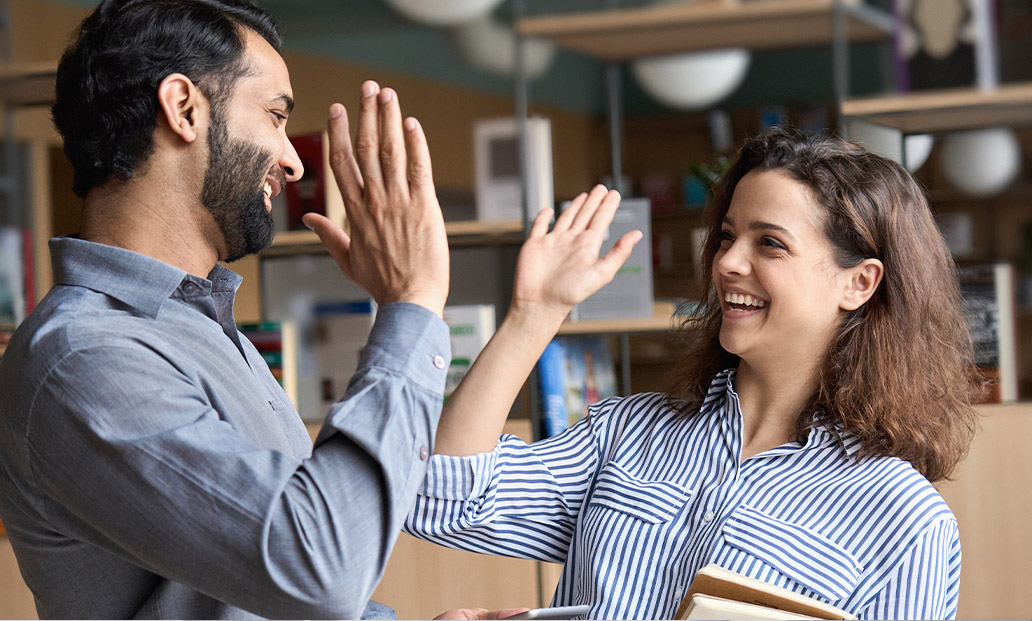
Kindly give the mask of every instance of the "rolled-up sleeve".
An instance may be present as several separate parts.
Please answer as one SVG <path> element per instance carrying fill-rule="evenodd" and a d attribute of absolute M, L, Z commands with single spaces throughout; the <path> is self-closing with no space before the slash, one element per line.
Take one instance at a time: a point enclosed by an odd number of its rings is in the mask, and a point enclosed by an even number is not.
<path fill-rule="evenodd" d="M 599 462 L 598 426 L 604 424 L 605 412 L 597 412 L 556 436 L 530 445 L 514 436 L 504 434 L 491 452 L 465 457 L 433 455 L 426 479 L 405 526 L 406 532 L 438 544 L 469 551 L 560 563 L 565 560 L 577 517 Z"/>
<path fill-rule="evenodd" d="M 429 310 L 406 304 L 392 304 L 381 308 L 356 374 L 343 400 L 332 408 L 310 459 L 301 461 L 282 452 L 254 445 L 205 400 L 195 381 L 155 349 L 122 341 L 73 349 L 54 364 L 32 402 L 28 440 L 31 475 L 43 496 L 48 519 L 74 535 L 152 572 L 187 585 L 214 598 L 270 618 L 359 618 L 381 574 L 395 539 L 425 473 L 426 461 L 440 411 L 449 348 L 447 326 Z"/>

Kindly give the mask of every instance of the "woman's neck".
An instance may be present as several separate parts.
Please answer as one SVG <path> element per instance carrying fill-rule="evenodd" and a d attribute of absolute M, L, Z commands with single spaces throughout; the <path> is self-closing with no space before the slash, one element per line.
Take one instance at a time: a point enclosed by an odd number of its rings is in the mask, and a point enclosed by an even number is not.
<path fill-rule="evenodd" d="M 742 460 L 789 442 L 794 437 L 800 412 L 811 400 L 818 388 L 818 375 L 816 367 L 809 373 L 802 369 L 788 365 L 779 368 L 759 369 L 742 360 L 739 365 L 735 383 L 743 418 Z"/>

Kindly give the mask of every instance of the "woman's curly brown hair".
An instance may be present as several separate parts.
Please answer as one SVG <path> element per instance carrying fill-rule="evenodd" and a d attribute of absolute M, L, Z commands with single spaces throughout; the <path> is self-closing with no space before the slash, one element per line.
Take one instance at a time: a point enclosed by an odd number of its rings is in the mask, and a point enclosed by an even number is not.
<path fill-rule="evenodd" d="M 902 166 L 847 141 L 827 135 L 807 136 L 795 130 L 774 128 L 747 141 L 717 190 L 707 217 L 709 230 L 703 260 L 708 275 L 720 243 L 721 225 L 738 182 L 752 170 L 778 170 L 808 187 L 817 204 L 824 209 L 823 228 L 841 268 L 854 267 L 866 258 L 878 258 L 884 265 L 883 280 L 871 299 L 859 309 L 843 313 L 841 323 L 821 368 L 818 391 L 798 417 L 798 438 L 804 438 L 812 426 L 823 425 L 855 436 L 862 445 L 856 457 L 895 456 L 909 462 L 932 482 L 947 477 L 965 453 L 976 428 L 977 414 L 971 404 L 983 388 L 973 361 L 971 339 L 963 317 L 955 266 L 920 187 Z M 671 403 L 687 411 L 698 409 L 716 373 L 738 365 L 738 359 L 720 346 L 721 308 L 712 282 L 699 309 L 687 317 L 681 328 L 689 352 L 675 370 Z"/>

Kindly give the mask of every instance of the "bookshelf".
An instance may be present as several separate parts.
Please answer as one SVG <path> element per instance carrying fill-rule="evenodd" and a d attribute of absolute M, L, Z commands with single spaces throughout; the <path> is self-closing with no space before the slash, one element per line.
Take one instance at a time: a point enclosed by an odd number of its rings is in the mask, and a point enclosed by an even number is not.
<path fill-rule="evenodd" d="M 479 221 L 446 221 L 445 226 L 450 246 L 480 246 L 513 245 L 522 243 L 524 236 L 524 225 L 519 219 L 493 222 Z M 261 254 L 268 257 L 324 254 L 325 250 L 314 232 L 306 230 L 276 232 L 272 245 Z"/>
<path fill-rule="evenodd" d="M 834 41 L 836 3 L 832 0 L 761 0 L 741 3 L 719 0 L 710 0 L 684 4 L 665 4 L 636 8 L 521 18 L 516 27 L 518 34 L 549 39 L 561 46 L 601 60 L 617 62 L 658 55 L 733 47 L 746 47 L 757 50 L 824 45 Z M 890 15 L 867 6 L 842 4 L 850 42 L 887 40 L 891 34 L 892 24 Z"/>
<path fill-rule="evenodd" d="M 570 321 L 563 323 L 558 332 L 559 335 L 576 335 L 622 333 L 641 333 L 670 331 L 677 328 L 677 318 L 675 314 L 675 306 L 672 302 L 656 301 L 653 304 L 653 314 L 648 317 Z"/>
<path fill-rule="evenodd" d="M 57 66 L 57 62 L 25 62 L 0 65 L 0 105 L 7 106 L 25 106 L 48 105 L 53 103 Z"/>
<path fill-rule="evenodd" d="M 897 130 L 905 134 L 931 133 L 980 128 L 998 125 L 1032 126 L 1032 82 L 1003 84 L 994 90 L 964 89 L 955 89 L 915 92 L 899 95 L 847 100 L 842 104 L 841 113 L 843 117 L 856 118 Z"/>

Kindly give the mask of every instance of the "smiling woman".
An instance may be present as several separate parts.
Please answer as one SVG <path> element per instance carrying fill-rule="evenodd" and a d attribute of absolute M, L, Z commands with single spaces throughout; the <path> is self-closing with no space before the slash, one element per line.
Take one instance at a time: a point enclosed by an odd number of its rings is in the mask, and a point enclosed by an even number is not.
<path fill-rule="evenodd" d="M 517 345 L 499 346 L 509 317 L 480 356 L 443 413 L 427 480 L 405 528 L 426 540 L 460 549 L 564 563 L 552 606 L 589 604 L 589 618 L 672 618 L 697 570 L 708 562 L 836 606 L 860 618 L 953 618 L 957 609 L 960 562 L 958 522 L 930 482 L 946 476 L 967 449 L 975 414 L 969 403 L 977 388 L 952 263 L 918 186 L 901 166 L 839 139 L 775 129 L 746 142 L 718 192 L 710 216 L 705 259 L 714 280 L 703 308 L 685 321 L 686 353 L 673 391 L 612 398 L 590 408 L 590 416 L 559 435 L 530 445 L 510 435 L 495 441 L 457 421 L 504 420 L 511 400 L 501 398 L 503 386 L 522 383 L 513 366 L 549 326 L 524 325 Z"/>

